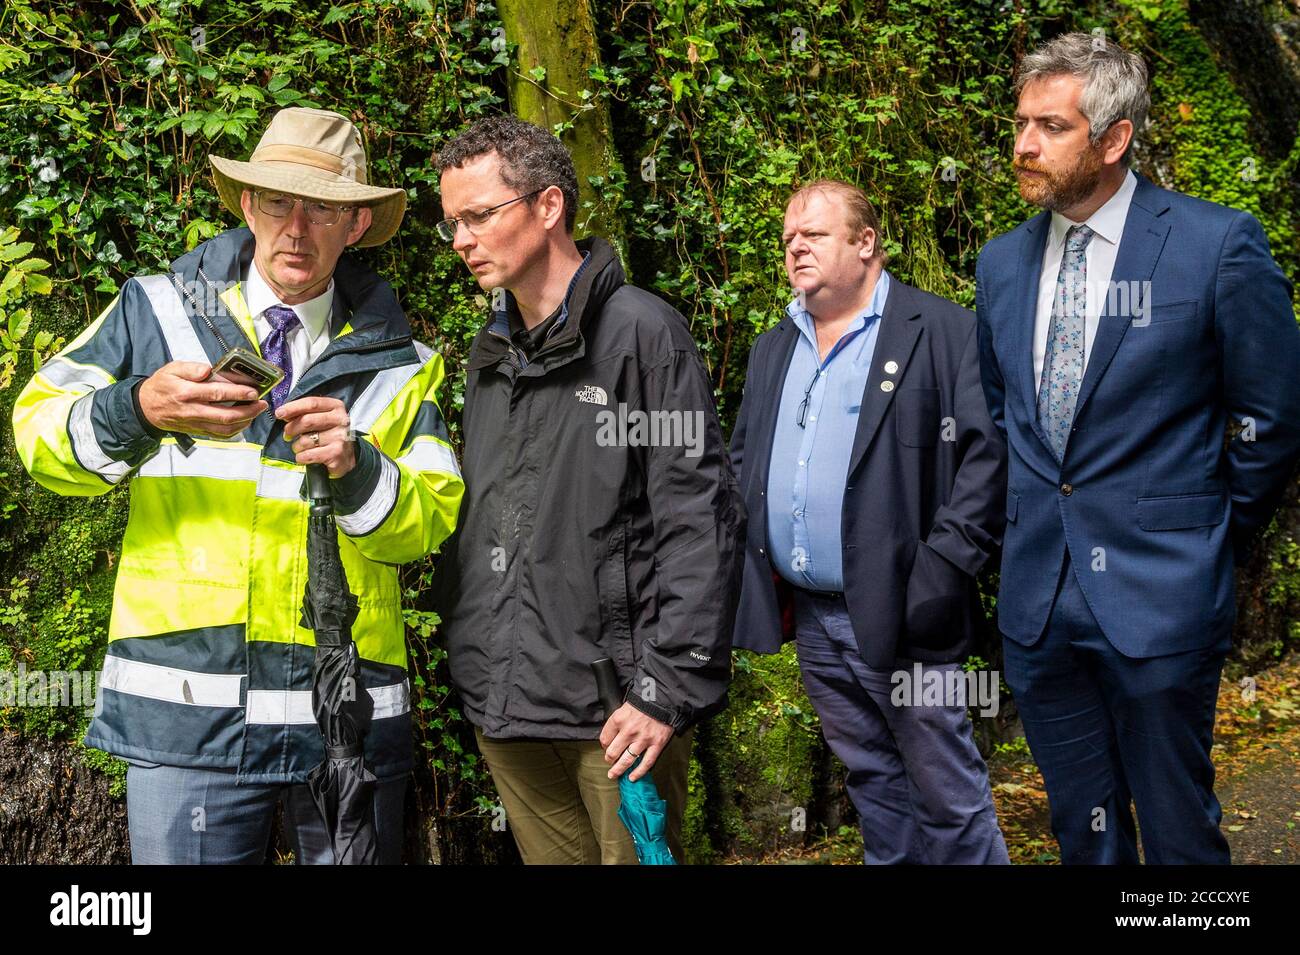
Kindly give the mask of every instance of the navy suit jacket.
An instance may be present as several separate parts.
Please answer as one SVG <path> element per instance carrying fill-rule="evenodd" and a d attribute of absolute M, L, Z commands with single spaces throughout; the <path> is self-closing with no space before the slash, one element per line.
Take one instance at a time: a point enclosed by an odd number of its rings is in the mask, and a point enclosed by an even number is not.
<path fill-rule="evenodd" d="M 979 606 L 973 577 L 996 549 L 1002 532 L 1006 465 L 1006 447 L 991 420 L 981 387 L 975 323 L 971 311 L 892 279 L 865 388 L 845 484 L 841 528 L 845 597 L 859 649 L 869 666 L 891 668 L 899 657 L 938 663 L 961 659 L 969 648 Z M 790 631 L 783 624 L 782 596 L 789 586 L 774 577 L 771 560 L 790 556 L 768 554 L 766 489 L 779 401 L 799 331 L 787 314 L 777 326 L 757 338 L 751 351 L 742 404 L 732 438 L 732 460 L 749 515 L 742 585 L 733 646 L 768 653 L 777 652 Z M 893 361 L 898 371 L 886 374 L 883 366 Z"/>
<path fill-rule="evenodd" d="M 1123 308 L 1124 296 L 1117 293 L 1103 311 L 1081 386 L 1063 464 L 1058 464 L 1038 423 L 1032 353 L 1036 299 L 1051 213 L 1044 212 L 984 246 L 977 265 L 977 311 L 983 383 L 993 420 L 1006 436 L 1010 457 L 998 616 L 1004 636 L 1028 646 L 1044 633 L 1066 551 L 1090 608 L 1109 641 L 1125 656 L 1142 658 L 1202 648 L 1227 640 L 1235 614 L 1232 573 L 1254 534 L 1270 520 L 1300 455 L 1300 334 L 1290 300 L 1291 285 L 1273 260 L 1261 225 L 1249 214 L 1159 188 L 1139 174 L 1118 251 L 1111 283 L 1150 283 L 1143 308 Z M 1246 427 L 1225 443 L 1228 421 Z"/>

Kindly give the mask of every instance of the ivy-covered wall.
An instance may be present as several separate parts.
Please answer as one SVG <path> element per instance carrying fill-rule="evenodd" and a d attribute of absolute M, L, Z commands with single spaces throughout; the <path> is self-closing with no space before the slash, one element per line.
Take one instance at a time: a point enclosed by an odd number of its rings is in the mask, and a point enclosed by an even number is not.
<path fill-rule="evenodd" d="M 1138 168 L 1164 185 L 1254 212 L 1288 276 L 1300 276 L 1298 129 L 1280 130 L 1276 104 L 1300 98 L 1299 15 L 1285 0 L 1238 3 L 1228 24 L 1216 4 L 1171 0 L 890 0 L 813 3 L 771 0 L 593 0 L 600 60 L 578 90 L 536 66 L 524 74 L 492 3 L 406 2 L 6 2 L 0 25 L 0 399 L 6 423 L 0 450 L 0 670 L 93 671 L 102 659 L 115 563 L 128 500 L 124 488 L 91 500 L 59 498 L 33 485 L 18 463 L 7 423 L 14 396 L 34 367 L 92 320 L 128 275 L 154 269 L 234 222 L 220 209 L 205 161 L 209 152 L 245 159 L 274 109 L 295 104 L 333 108 L 352 116 L 366 135 L 373 181 L 409 189 L 410 211 L 396 240 L 365 255 L 396 285 L 418 332 L 459 368 L 487 304 L 433 226 L 440 216 L 433 151 L 472 118 L 506 109 L 512 82 L 609 115 L 617 164 L 583 184 L 588 210 L 622 225 L 631 279 L 662 294 L 690 318 L 728 427 L 738 406 L 748 347 L 778 317 L 787 297 L 778 239 L 784 201 L 794 183 L 826 174 L 863 184 L 881 211 L 894 274 L 969 306 L 981 244 L 1030 215 L 1011 178 L 1011 77 L 1018 57 L 1045 37 L 1070 29 L 1100 30 L 1145 56 L 1152 69 L 1153 118 L 1138 152 Z M 738 653 L 731 707 L 700 730 L 687 826 L 692 856 L 702 861 L 796 846 L 837 825 L 845 807 L 790 652 L 771 659 Z M 436 610 L 422 597 L 429 566 L 406 568 L 409 634 L 428 766 L 419 772 L 410 822 L 410 857 L 469 861 L 511 858 L 509 839 L 490 827 L 493 794 L 456 705 L 436 641 Z M 1294 493 L 1252 566 L 1242 570 L 1237 667 L 1255 667 L 1295 645 L 1300 618 L 1300 516 Z M 0 728 L 78 745 L 86 714 L 75 707 L 0 709 Z M 122 764 L 84 749 L 80 756 L 112 776 L 120 795 Z M 463 379 L 455 375 L 445 402 L 455 425 Z M 1000 657 L 991 627 L 979 652 L 995 667 Z M 1276 74 L 1268 85 L 1242 72 L 1262 61 Z"/>

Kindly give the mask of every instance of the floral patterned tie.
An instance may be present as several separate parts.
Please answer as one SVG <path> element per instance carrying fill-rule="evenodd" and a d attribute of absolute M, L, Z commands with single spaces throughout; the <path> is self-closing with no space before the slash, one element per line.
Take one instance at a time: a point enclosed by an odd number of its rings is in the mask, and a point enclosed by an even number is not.
<path fill-rule="evenodd" d="M 1094 232 L 1085 225 L 1075 225 L 1066 232 L 1064 251 L 1058 275 L 1048 334 L 1047 354 L 1037 399 L 1037 410 L 1040 423 L 1050 440 L 1058 461 L 1062 463 L 1072 426 L 1076 404 L 1082 381 L 1085 349 L 1084 337 L 1086 302 L 1086 248 Z"/>
<path fill-rule="evenodd" d="M 284 401 L 290 389 L 292 376 L 292 370 L 287 342 L 287 334 L 301 323 L 297 315 L 291 308 L 277 305 L 266 309 L 263 314 L 274 328 L 261 345 L 263 356 L 266 360 L 280 368 L 284 373 L 284 377 L 268 395 L 272 415 Z"/>

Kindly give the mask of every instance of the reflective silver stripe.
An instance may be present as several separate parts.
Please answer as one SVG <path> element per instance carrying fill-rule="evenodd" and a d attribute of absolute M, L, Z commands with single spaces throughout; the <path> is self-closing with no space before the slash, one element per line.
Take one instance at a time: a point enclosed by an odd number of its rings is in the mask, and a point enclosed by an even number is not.
<path fill-rule="evenodd" d="M 142 465 L 137 474 L 147 477 L 200 477 L 221 480 L 249 481 L 257 484 L 256 496 L 267 498 L 301 500 L 300 492 L 304 471 L 270 465 L 261 460 L 261 446 L 250 445 L 231 447 L 196 444 L 188 456 L 173 442 L 164 442 L 156 455 Z"/>
<path fill-rule="evenodd" d="M 151 275 L 135 279 L 146 294 L 162 331 L 172 360 L 197 362 L 210 365 L 210 360 L 203 348 L 180 296 L 168 275 Z"/>
<path fill-rule="evenodd" d="M 161 443 L 158 453 L 143 464 L 138 472 L 139 476 L 158 477 L 201 477 L 225 480 L 258 481 L 260 468 L 260 446 L 218 447 L 197 443 L 188 456 L 172 441 Z"/>
<path fill-rule="evenodd" d="M 409 684 L 405 679 L 402 683 L 367 689 L 375 702 L 374 719 L 383 719 L 398 716 L 410 711 L 410 697 Z"/>
<path fill-rule="evenodd" d="M 104 370 L 94 366 L 77 363 L 65 358 L 57 357 L 43 364 L 37 373 L 57 387 L 64 388 L 76 385 L 83 385 L 90 389 L 106 387 L 114 383 L 114 379 Z"/>
<path fill-rule="evenodd" d="M 316 722 L 312 711 L 312 691 L 289 691 L 255 690 L 250 689 L 247 694 L 245 720 L 246 724 L 270 724 L 274 725 L 295 724 L 308 724 Z"/>
<path fill-rule="evenodd" d="M 179 669 L 108 655 L 105 659 L 99 685 L 101 689 L 108 689 L 127 694 L 181 704 L 221 707 L 239 707 L 240 693 L 244 674 L 214 674 Z"/>
<path fill-rule="evenodd" d="M 303 725 L 316 723 L 312 707 L 312 693 L 308 690 L 299 691 L 271 690 L 248 690 L 245 719 L 247 724 L 268 725 Z M 409 711 L 409 683 L 402 683 L 367 689 L 374 701 L 373 719 L 383 719 L 401 715 Z"/>
<path fill-rule="evenodd" d="M 290 469 L 261 463 L 257 492 L 258 497 L 288 500 L 303 500 L 300 492 L 305 473 L 304 469 Z"/>
<path fill-rule="evenodd" d="M 78 461 L 86 468 L 99 474 L 111 483 L 118 483 L 131 469 L 126 462 L 113 460 L 101 448 L 95 435 L 91 415 L 94 392 L 90 392 L 74 402 L 69 416 L 68 431 Z"/>
<path fill-rule="evenodd" d="M 378 372 L 367 387 L 348 409 L 350 427 L 353 431 L 368 432 L 383 411 L 409 382 L 416 376 L 427 363 L 427 358 L 424 362 L 403 365 Z"/>
<path fill-rule="evenodd" d="M 354 513 L 346 515 L 335 515 L 336 524 L 346 535 L 359 536 L 369 533 L 381 524 L 391 511 L 396 501 L 399 482 L 399 472 L 392 460 L 381 454 L 380 475 L 378 482 L 370 498 Z"/>
<path fill-rule="evenodd" d="M 396 459 L 397 463 L 417 471 L 436 471 L 460 476 L 461 472 L 453 450 L 436 439 L 418 439 L 406 453 Z"/>

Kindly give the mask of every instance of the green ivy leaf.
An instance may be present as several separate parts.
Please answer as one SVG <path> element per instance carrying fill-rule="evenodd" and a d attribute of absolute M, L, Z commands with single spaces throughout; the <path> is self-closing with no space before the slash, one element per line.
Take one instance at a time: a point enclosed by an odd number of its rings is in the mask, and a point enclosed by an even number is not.
<path fill-rule="evenodd" d="M 10 261 L 27 255 L 34 249 L 34 244 L 30 242 L 25 242 L 4 246 L 0 246 L 0 261 Z"/>
<path fill-rule="evenodd" d="M 8 325 L 8 331 L 11 342 L 16 343 L 20 342 L 25 336 L 30 327 L 31 321 L 30 309 L 20 309 L 9 316 Z"/>

